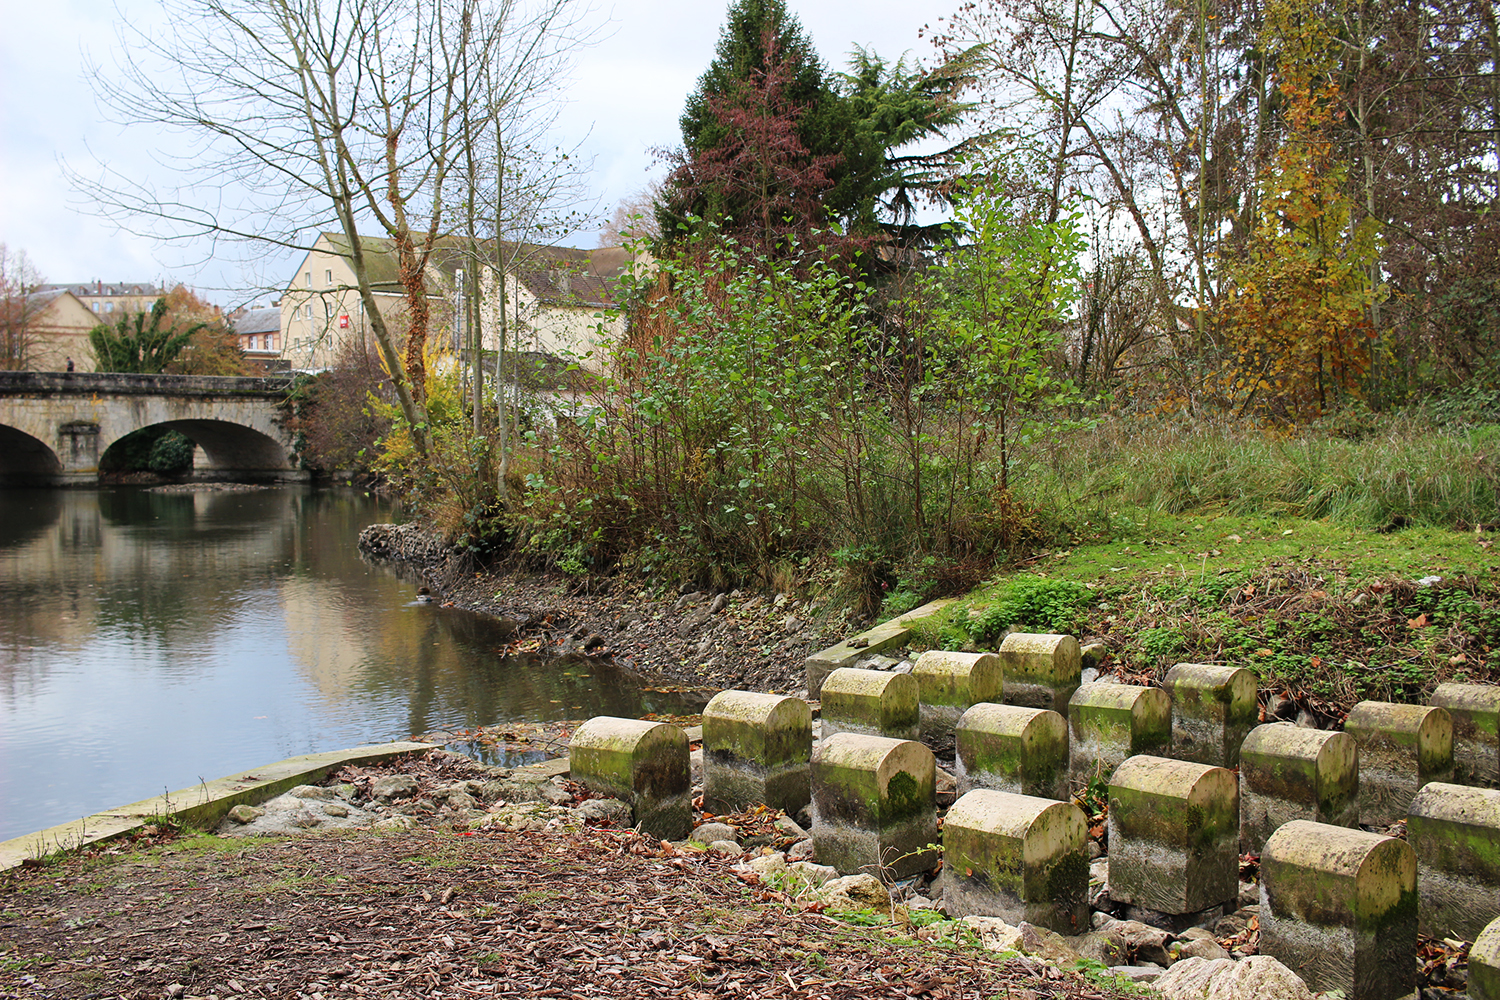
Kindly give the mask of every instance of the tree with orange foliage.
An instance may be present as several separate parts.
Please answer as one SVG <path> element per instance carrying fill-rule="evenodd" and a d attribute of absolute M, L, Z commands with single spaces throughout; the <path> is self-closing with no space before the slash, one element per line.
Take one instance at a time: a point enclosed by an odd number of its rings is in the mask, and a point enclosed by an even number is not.
<path fill-rule="evenodd" d="M 1276 157 L 1260 179 L 1260 213 L 1243 258 L 1226 265 L 1233 284 L 1219 317 L 1232 349 L 1227 366 L 1217 378 L 1239 413 L 1257 412 L 1291 423 L 1315 418 L 1358 393 L 1370 362 L 1369 309 L 1384 293 L 1371 282 L 1371 266 L 1380 253 L 1378 222 L 1368 217 L 1358 222 L 1346 188 L 1347 165 L 1334 156 L 1332 132 L 1338 106 L 1338 43 L 1331 20 L 1315 0 L 1270 0 L 1266 8 L 1261 43 L 1275 59 L 1279 90 L 1286 103 L 1284 133 Z"/>
<path fill-rule="evenodd" d="M 172 374 L 224 376 L 242 376 L 251 374 L 237 339 L 219 308 L 206 302 L 185 286 L 179 284 L 166 295 L 166 320 L 167 328 L 194 327 L 194 333 L 185 348 L 165 370 Z"/>

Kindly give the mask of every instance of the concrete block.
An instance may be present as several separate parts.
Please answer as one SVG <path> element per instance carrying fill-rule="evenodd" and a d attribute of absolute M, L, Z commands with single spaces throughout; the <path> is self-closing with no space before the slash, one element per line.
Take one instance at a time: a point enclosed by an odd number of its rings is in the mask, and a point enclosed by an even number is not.
<path fill-rule="evenodd" d="M 1088 900 L 1089 866 L 1086 816 L 1075 804 L 1053 800 L 978 788 L 961 796 L 947 812 L 943 827 L 944 864 L 943 899 L 949 918 L 977 915 L 994 916 L 1015 924 L 1025 921 L 1070 936 L 1089 931 Z"/>
<path fill-rule="evenodd" d="M 733 813 L 759 802 L 793 816 L 810 802 L 810 764 L 812 744 L 811 710 L 807 702 L 799 698 L 728 689 L 714 696 L 703 711 L 704 809 L 714 813 Z"/>
<path fill-rule="evenodd" d="M 1500 788 L 1500 685 L 1449 682 L 1438 685 L 1430 700 L 1430 705 L 1448 710 L 1453 726 L 1454 758 L 1454 783 L 1494 788 Z"/>
<path fill-rule="evenodd" d="M 1054 800 L 1066 800 L 1068 796 L 1068 730 L 1063 716 L 1049 710 L 980 702 L 966 710 L 957 723 L 955 773 L 959 796 L 973 789 L 989 789 Z"/>
<path fill-rule="evenodd" d="M 825 738 L 841 732 L 916 740 L 920 734 L 919 684 L 911 674 L 843 667 L 831 672 L 823 684 L 821 695 L 822 734 Z"/>
<path fill-rule="evenodd" d="M 1453 774 L 1453 730 L 1451 718 L 1445 709 L 1365 700 L 1355 705 L 1347 715 L 1344 728 L 1358 743 L 1360 778 L 1360 824 L 1380 827 L 1404 818 L 1418 789 L 1431 781 L 1450 782 Z"/>
<path fill-rule="evenodd" d="M 1198 913 L 1238 899 L 1239 796 L 1235 773 L 1224 768 L 1142 754 L 1127 760 L 1115 770 L 1109 789 L 1109 881 L 1111 899 L 1166 914 Z"/>
<path fill-rule="evenodd" d="M 1398 839 L 1348 828 L 1297 820 L 1284 825 L 1269 838 L 1261 855 L 1260 924 L 1259 952 L 1272 956 L 1300 975 L 1315 992 L 1342 990 L 1349 1000 L 1394 1000 L 1410 993 L 1415 985 L 1417 924 L 1416 857 L 1409 845 Z"/>
<path fill-rule="evenodd" d="M 1467 986 L 1470 1000 L 1500 1000 L 1500 918 L 1490 922 L 1473 943 L 1469 954 Z"/>
<path fill-rule="evenodd" d="M 1246 735 L 1258 723 L 1257 676 L 1249 670 L 1233 667 L 1181 663 L 1172 667 L 1163 683 L 1173 702 L 1173 738 L 1171 757 L 1232 769 L 1238 765 L 1240 746 Z"/>
<path fill-rule="evenodd" d="M 954 728 L 960 716 L 972 705 L 983 702 L 1000 703 L 1003 688 L 1001 658 L 993 653 L 968 653 L 931 650 L 920 655 L 913 663 L 912 675 L 919 685 L 920 720 L 921 738 L 928 744 L 944 745 L 954 739 Z"/>
<path fill-rule="evenodd" d="M 1409 810 L 1406 837 L 1418 857 L 1419 932 L 1435 938 L 1455 938 L 1472 942 L 1493 919 L 1500 918 L 1500 790 L 1432 781 L 1417 792 Z"/>
<path fill-rule="evenodd" d="M 1008 704 L 1047 709 L 1066 716 L 1069 699 L 1081 683 L 1081 650 L 1077 639 L 1071 635 L 1011 633 L 1003 640 L 999 652 L 1005 678 L 1003 701 Z"/>
<path fill-rule="evenodd" d="M 1272 723 L 1255 727 L 1241 745 L 1240 770 L 1241 851 L 1258 854 L 1269 836 L 1282 825 L 1295 819 L 1353 828 L 1359 824 L 1359 768 L 1356 742 L 1345 732 L 1307 729 L 1286 723 Z"/>
<path fill-rule="evenodd" d="M 917 742 L 844 733 L 824 739 L 814 750 L 812 765 L 812 836 L 818 862 L 834 866 L 841 874 L 877 873 L 883 868 L 889 876 L 899 878 L 925 871 L 936 865 L 938 837 L 935 796 L 936 761 L 930 749 Z"/>
<path fill-rule="evenodd" d="M 632 807 L 633 822 L 649 835 L 664 840 L 685 840 L 692 827 L 692 812 L 688 739 L 680 728 L 664 723 L 598 716 L 577 727 L 569 745 L 570 777 L 595 791 L 621 799 Z"/>
<path fill-rule="evenodd" d="M 870 656 L 905 644 L 911 633 L 911 623 L 936 615 L 956 599 L 945 598 L 933 601 L 806 658 L 804 664 L 809 698 L 816 700 L 820 698 L 822 687 L 828 675 L 841 667 L 853 667 L 860 661 Z"/>
<path fill-rule="evenodd" d="M 1172 703 L 1169 695 L 1160 688 L 1102 682 L 1079 687 L 1071 696 L 1067 712 L 1070 737 L 1070 769 L 1073 782 L 1081 786 L 1097 775 L 1107 780 L 1117 766 L 1129 757 L 1139 754 L 1168 756 L 1171 740 Z"/>

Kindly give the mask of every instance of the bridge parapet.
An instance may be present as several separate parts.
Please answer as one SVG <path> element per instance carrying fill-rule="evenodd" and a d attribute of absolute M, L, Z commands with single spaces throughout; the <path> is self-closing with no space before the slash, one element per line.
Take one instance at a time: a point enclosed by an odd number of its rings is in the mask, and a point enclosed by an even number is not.
<path fill-rule="evenodd" d="M 188 396 L 282 398 L 291 390 L 293 379 L 287 376 L 255 377 L 194 376 L 162 374 L 0 371 L 0 395 L 26 395 L 43 394 Z"/>

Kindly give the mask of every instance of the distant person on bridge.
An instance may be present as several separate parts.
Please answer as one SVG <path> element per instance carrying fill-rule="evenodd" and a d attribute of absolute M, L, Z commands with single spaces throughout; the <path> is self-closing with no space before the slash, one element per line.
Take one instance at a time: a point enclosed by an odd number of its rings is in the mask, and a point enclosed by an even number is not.
<path fill-rule="evenodd" d="M 75 364 L 72 358 L 68 357 L 66 360 L 66 370 L 69 374 L 75 371 Z"/>

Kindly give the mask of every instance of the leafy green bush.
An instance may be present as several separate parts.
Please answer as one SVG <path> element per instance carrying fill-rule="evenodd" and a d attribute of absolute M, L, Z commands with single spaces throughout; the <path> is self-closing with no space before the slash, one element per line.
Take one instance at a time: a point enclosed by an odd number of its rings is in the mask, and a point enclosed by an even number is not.
<path fill-rule="evenodd" d="M 963 626 L 975 642 L 995 643 L 1009 630 L 1065 634 L 1074 631 L 1078 619 L 1093 597 L 1092 592 L 1082 584 L 1073 581 L 1046 579 L 1030 576 L 1019 576 L 1008 581 L 997 593 L 996 600 Z"/>
<path fill-rule="evenodd" d="M 149 470 L 164 475 L 177 474 L 191 468 L 195 447 L 192 441 L 180 432 L 169 430 L 152 443 L 146 465 Z"/>

